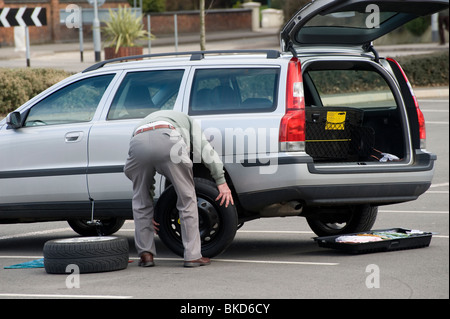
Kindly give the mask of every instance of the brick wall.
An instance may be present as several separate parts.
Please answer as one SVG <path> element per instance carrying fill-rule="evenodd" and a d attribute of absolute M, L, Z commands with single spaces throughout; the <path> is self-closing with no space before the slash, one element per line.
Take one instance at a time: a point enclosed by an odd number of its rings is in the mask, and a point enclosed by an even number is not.
<path fill-rule="evenodd" d="M 60 10 L 64 10 L 70 4 L 75 4 L 83 8 L 92 8 L 86 0 L 9 0 L 0 0 L 0 8 L 7 7 L 11 8 L 28 7 L 28 8 L 39 7 L 46 8 L 47 14 L 47 26 L 39 27 L 29 27 L 30 41 L 32 44 L 41 43 L 75 41 L 78 39 L 78 29 L 68 29 L 63 23 L 61 26 L 59 19 L 59 14 Z M 14 28 L 12 27 L 8 28 L 0 27 L 0 46 L 14 46 Z M 108 0 L 101 8 L 115 8 L 121 5 L 128 5 L 128 1 L 124 0 Z M 86 37 L 91 37 L 90 28 L 85 28 Z"/>
<path fill-rule="evenodd" d="M 83 8 L 93 8 L 84 0 L 43 0 L 39 1 L 35 0 L 0 0 L 0 8 L 7 7 L 13 8 L 24 7 L 39 7 L 46 8 L 47 12 L 47 26 L 39 27 L 29 27 L 30 39 L 32 44 L 57 42 L 74 42 L 78 41 L 79 35 L 79 30 L 74 28 L 70 29 L 60 23 L 59 14 L 60 10 L 65 10 L 69 4 L 75 4 Z M 199 11 L 185 11 L 181 12 L 159 13 L 151 14 L 151 19 L 152 33 L 157 36 L 174 33 L 174 14 L 177 14 L 178 20 L 178 31 L 180 34 L 187 33 L 198 33 L 200 29 Z M 252 20 L 251 11 L 246 9 L 230 9 L 228 10 L 209 10 L 206 15 L 206 26 L 207 32 L 237 30 L 251 30 L 252 26 Z M 0 27 L 0 46 L 14 46 L 14 27 L 8 28 Z M 127 0 L 109 0 L 100 8 L 116 8 L 120 5 L 128 5 Z M 84 26 L 83 29 L 85 39 L 92 39 L 92 30 L 90 26 Z M 146 28 L 147 19 L 143 20 Z"/>
<path fill-rule="evenodd" d="M 209 10 L 205 17 L 206 28 L 207 32 L 238 30 L 252 30 L 252 15 L 251 10 L 243 9 L 228 9 L 226 10 Z M 174 30 L 174 14 L 177 14 L 178 26 L 179 33 L 198 33 L 200 29 L 199 11 L 183 11 L 179 12 L 157 13 L 151 14 L 151 25 L 152 33 L 156 35 L 173 34 Z M 146 19 L 144 19 L 145 24 L 146 26 Z"/>

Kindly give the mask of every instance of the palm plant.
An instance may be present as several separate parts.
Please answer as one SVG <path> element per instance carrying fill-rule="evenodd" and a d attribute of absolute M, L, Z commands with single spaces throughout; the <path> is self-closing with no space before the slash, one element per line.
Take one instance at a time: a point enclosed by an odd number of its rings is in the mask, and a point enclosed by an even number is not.
<path fill-rule="evenodd" d="M 114 13 L 110 8 L 110 21 L 106 22 L 106 26 L 103 29 L 104 36 L 109 43 L 110 48 L 115 46 L 117 54 L 120 47 L 132 47 L 136 46 L 136 41 L 141 40 L 150 39 L 154 37 L 144 29 L 144 25 L 142 22 L 142 16 L 138 16 L 132 12 L 131 8 L 123 7 L 119 6 L 118 10 Z"/>

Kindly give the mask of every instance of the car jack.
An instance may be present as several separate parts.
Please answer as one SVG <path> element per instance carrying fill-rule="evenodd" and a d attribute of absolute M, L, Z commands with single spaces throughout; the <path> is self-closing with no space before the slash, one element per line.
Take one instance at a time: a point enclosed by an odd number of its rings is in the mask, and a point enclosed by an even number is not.
<path fill-rule="evenodd" d="M 104 231 L 104 227 L 102 222 L 100 221 L 102 220 L 95 220 L 94 217 L 95 204 L 94 199 L 90 198 L 91 204 L 91 220 L 87 221 L 87 223 L 88 225 L 96 228 L 97 233 L 99 237 L 104 236 L 105 232 Z"/>

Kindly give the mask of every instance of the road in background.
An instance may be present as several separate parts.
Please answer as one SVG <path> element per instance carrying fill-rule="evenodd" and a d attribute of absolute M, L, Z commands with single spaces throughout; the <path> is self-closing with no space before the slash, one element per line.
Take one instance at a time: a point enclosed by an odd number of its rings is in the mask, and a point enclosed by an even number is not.
<path fill-rule="evenodd" d="M 82 71 L 95 63 L 95 58 L 93 45 L 90 41 L 84 44 L 84 62 L 80 62 L 79 43 L 65 43 L 38 45 L 31 45 L 31 67 L 40 68 L 53 68 L 62 69 L 74 73 Z M 207 34 L 206 50 L 228 50 L 251 49 L 269 49 L 280 50 L 279 31 L 272 29 L 261 29 L 260 31 L 252 32 L 220 32 Z M 423 54 L 450 49 L 448 43 L 442 46 L 435 43 L 426 43 L 424 44 L 413 44 L 399 45 L 379 46 L 375 45 L 381 56 L 397 57 L 402 55 Z M 18 68 L 26 67 L 25 52 L 16 52 L 14 48 L 7 47 L 5 48 L 0 48 L 0 67 Z M 178 50 L 179 52 L 190 51 L 196 51 L 200 50 L 198 35 L 180 35 Z M 174 39 L 170 37 L 161 37 L 153 41 L 151 53 L 174 52 L 175 48 Z M 144 55 L 149 52 L 148 48 L 144 46 Z"/>

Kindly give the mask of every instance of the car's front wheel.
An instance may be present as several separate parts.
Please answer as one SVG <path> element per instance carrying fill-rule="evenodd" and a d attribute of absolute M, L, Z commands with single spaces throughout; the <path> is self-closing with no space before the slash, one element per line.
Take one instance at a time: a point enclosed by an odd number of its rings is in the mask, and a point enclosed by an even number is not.
<path fill-rule="evenodd" d="M 205 257 L 215 257 L 226 249 L 232 242 L 236 234 L 238 221 L 236 209 L 232 204 L 227 207 L 219 205 L 215 200 L 219 194 L 216 184 L 211 181 L 199 178 L 195 178 L 195 188 L 197 196 L 197 201 L 199 217 L 199 225 L 202 248 L 202 255 Z M 184 256 L 184 249 L 181 236 L 181 229 L 180 225 L 179 212 L 176 207 L 177 199 L 177 195 L 173 186 L 169 186 L 160 197 L 155 208 L 155 220 L 160 224 L 158 234 L 163 243 L 171 250 L 179 256 Z"/>
<path fill-rule="evenodd" d="M 378 207 L 374 207 L 367 205 L 359 205 L 357 206 L 349 207 L 347 213 L 342 213 L 342 209 L 338 212 L 334 213 L 328 209 L 326 212 L 320 212 L 314 216 L 307 217 L 307 221 L 310 227 L 317 236 L 330 236 L 367 231 L 371 230 L 376 220 L 378 211 Z"/>
<path fill-rule="evenodd" d="M 113 234 L 117 232 L 124 224 L 126 220 L 119 218 L 108 218 L 104 219 L 98 220 L 98 223 L 91 223 L 90 220 L 78 219 L 68 220 L 68 223 L 73 230 L 82 236 L 95 236 L 99 235 L 108 236 Z"/>

